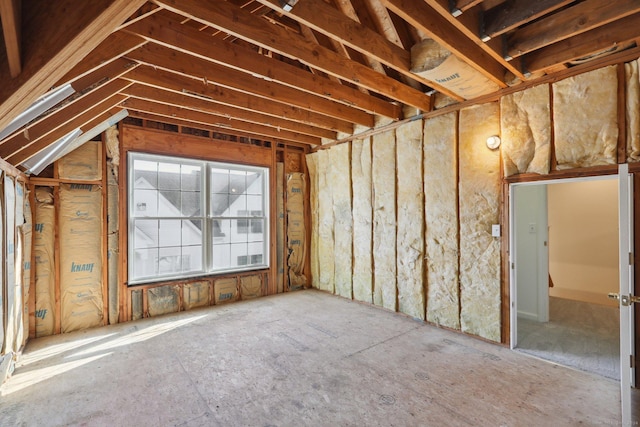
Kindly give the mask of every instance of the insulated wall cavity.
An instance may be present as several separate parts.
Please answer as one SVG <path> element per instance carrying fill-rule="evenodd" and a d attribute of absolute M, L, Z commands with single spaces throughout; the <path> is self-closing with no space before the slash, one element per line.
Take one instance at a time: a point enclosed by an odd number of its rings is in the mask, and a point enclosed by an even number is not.
<path fill-rule="evenodd" d="M 315 153 L 306 155 L 306 162 L 309 174 L 310 188 L 310 203 L 311 225 L 310 259 L 311 277 L 311 286 L 319 290 L 320 286 L 319 277 L 320 277 L 319 268 L 319 209 L 318 194 L 320 190 L 318 185 L 319 175 L 317 168 L 318 157 L 319 153 Z"/>
<path fill-rule="evenodd" d="M 373 203 L 373 249 L 374 271 L 374 289 L 373 300 L 375 304 L 394 311 L 396 310 L 397 289 L 396 284 L 396 187 L 396 147 L 394 130 L 373 136 L 372 163 Z"/>
<path fill-rule="evenodd" d="M 618 126 L 617 99 L 618 88 L 617 65 L 607 67 L 565 79 L 553 84 L 553 110 L 555 151 L 558 169 L 566 169 L 602 165 L 615 164 L 617 157 Z"/>
<path fill-rule="evenodd" d="M 627 142 L 627 160 L 630 162 L 636 162 L 640 161 L 640 76 L 638 66 L 638 59 L 625 64 L 626 90 L 626 118 L 627 128 L 626 132 Z"/>
<path fill-rule="evenodd" d="M 461 319 L 461 330 L 496 342 L 501 340 L 501 301 L 500 270 L 501 262 L 500 239 L 491 236 L 492 224 L 499 224 L 500 194 L 500 158 L 498 150 L 489 150 L 486 145 L 486 139 L 490 136 L 498 134 L 500 125 L 499 116 L 499 107 L 497 103 L 489 103 L 461 109 L 459 120 L 459 163 L 460 261 Z"/>
<path fill-rule="evenodd" d="M 23 265 L 22 272 L 23 294 L 23 321 L 24 335 L 23 344 L 25 344 L 28 337 L 29 325 L 29 297 L 32 287 L 31 273 L 32 263 L 31 263 L 33 247 L 33 225 L 32 210 L 28 191 L 24 188 L 24 200 L 23 209 L 24 223 L 21 227 L 22 238 L 23 242 Z"/>
<path fill-rule="evenodd" d="M 35 220 L 33 242 L 35 265 L 35 325 L 36 337 L 48 336 L 54 334 L 55 320 L 55 306 L 56 302 L 55 291 L 54 238 L 55 210 L 52 187 L 35 187 Z"/>
<path fill-rule="evenodd" d="M 57 162 L 59 176 L 61 179 L 76 180 L 102 180 L 102 142 L 88 141 L 76 149 L 62 157 Z"/>
<path fill-rule="evenodd" d="M 540 85 L 535 87 L 508 95 L 501 98 L 500 105 L 502 152 L 504 175 L 509 176 L 521 173 L 527 173 L 548 174 L 550 169 L 550 148 L 551 134 L 550 95 L 548 85 Z"/>
<path fill-rule="evenodd" d="M 284 282 L 285 278 L 284 261 L 285 258 L 284 253 L 285 250 L 284 245 L 285 234 L 284 227 L 285 222 L 284 203 L 284 163 L 278 162 L 276 165 L 276 252 L 277 286 L 277 293 L 282 293 L 284 290 Z"/>
<path fill-rule="evenodd" d="M 334 293 L 335 289 L 334 270 L 335 272 L 334 240 L 333 194 L 332 193 L 333 185 L 331 181 L 331 164 L 328 150 L 323 150 L 316 153 L 317 157 L 318 189 L 318 218 L 319 222 L 318 231 L 318 258 L 319 276 L 318 289 Z"/>
<path fill-rule="evenodd" d="M 372 165 L 371 150 L 371 138 L 362 140 L 356 140 L 352 142 L 351 168 L 353 195 L 352 203 L 353 215 L 353 298 L 359 301 L 373 303 L 372 236 L 372 192 L 371 169 Z"/>
<path fill-rule="evenodd" d="M 82 184 L 60 184 L 60 213 L 59 217 L 60 241 L 60 282 L 61 304 L 61 328 L 63 333 L 102 325 L 104 315 L 102 281 L 102 191 L 100 185 Z"/>
<path fill-rule="evenodd" d="M 5 330 L 4 342 L 2 346 L 3 355 L 18 351 L 15 347 L 19 324 L 21 320 L 22 309 L 18 305 L 21 300 L 21 291 L 17 286 L 19 282 L 17 283 L 18 276 L 16 270 L 16 194 L 15 183 L 13 179 L 5 174 L 3 179 L 4 181 L 4 224 L 5 228 L 4 233 L 4 259 L 5 263 L 4 270 L 4 279 L 3 288 L 4 296 L 5 322 L 4 326 Z"/>
<path fill-rule="evenodd" d="M 423 151 L 422 144 L 422 121 L 415 120 L 396 129 L 397 148 L 397 271 L 398 310 L 414 318 L 424 320 L 425 316 L 424 264 L 424 199 L 422 179 L 423 175 L 422 164 Z"/>
<path fill-rule="evenodd" d="M 351 188 L 350 159 L 350 144 L 341 144 L 330 149 L 331 173 L 331 179 L 333 194 L 334 231 L 335 283 L 335 294 L 352 299 L 352 233 Z"/>
<path fill-rule="evenodd" d="M 304 264 L 306 257 L 306 231 L 304 211 L 304 199 L 306 195 L 306 179 L 303 173 L 296 172 L 287 174 L 286 181 L 286 193 L 287 201 L 286 205 L 287 215 L 287 230 L 286 234 L 287 246 L 287 266 L 288 290 L 294 290 L 302 288 L 307 285 L 307 279 L 304 273 Z"/>
<path fill-rule="evenodd" d="M 119 316 L 120 287 L 118 285 L 119 253 L 119 187 L 115 176 L 113 173 L 113 165 L 110 165 L 107 175 L 108 190 L 107 193 L 107 241 L 108 285 L 108 310 L 109 324 L 114 324 L 119 322 Z"/>
<path fill-rule="evenodd" d="M 426 120 L 424 124 L 424 183 L 426 228 L 425 232 L 427 284 L 427 321 L 454 329 L 460 329 L 459 308 L 459 280 L 458 211 L 457 160 L 457 113 L 454 112 Z"/>

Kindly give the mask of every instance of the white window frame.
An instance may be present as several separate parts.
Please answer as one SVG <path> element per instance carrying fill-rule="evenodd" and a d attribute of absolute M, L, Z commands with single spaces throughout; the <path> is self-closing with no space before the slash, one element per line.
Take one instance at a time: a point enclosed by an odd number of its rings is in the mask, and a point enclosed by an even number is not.
<path fill-rule="evenodd" d="M 128 200 L 127 222 L 128 226 L 128 256 L 130 261 L 128 265 L 128 285 L 132 286 L 164 281 L 180 280 L 189 278 L 213 275 L 225 273 L 259 270 L 269 268 L 270 231 L 269 222 L 270 213 L 269 208 L 269 168 L 252 166 L 234 163 L 214 161 L 205 161 L 184 157 L 151 154 L 139 152 L 128 152 L 128 180 L 127 184 Z M 188 217 L 135 217 L 134 194 L 134 160 L 146 160 L 156 162 L 176 163 L 201 166 L 202 170 L 200 182 L 201 200 L 201 216 L 187 218 L 194 219 L 199 219 L 203 221 L 202 230 L 203 235 L 202 246 L 202 270 L 185 273 L 140 277 L 134 277 L 134 270 L 135 250 L 134 246 L 135 221 L 143 219 L 184 219 Z M 211 168 L 221 168 L 262 173 L 262 191 L 263 217 L 224 217 L 225 220 L 233 221 L 246 219 L 250 233 L 252 220 L 263 219 L 263 256 L 261 264 L 222 268 L 213 268 L 213 253 L 214 230 L 212 226 L 214 220 L 224 218 L 212 215 L 211 202 Z M 251 260 L 251 254 L 247 253 L 247 257 Z"/>

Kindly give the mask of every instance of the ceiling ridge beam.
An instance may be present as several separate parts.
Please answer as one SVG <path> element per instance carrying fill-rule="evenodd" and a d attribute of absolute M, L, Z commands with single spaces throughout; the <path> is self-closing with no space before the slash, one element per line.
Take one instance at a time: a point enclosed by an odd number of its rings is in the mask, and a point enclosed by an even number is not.
<path fill-rule="evenodd" d="M 396 105 L 372 96 L 364 95 L 356 90 L 351 88 L 314 75 L 291 65 L 248 49 L 214 37 L 209 36 L 197 30 L 181 24 L 161 14 L 157 14 L 144 20 L 129 26 L 127 30 L 156 43 L 200 57 L 254 76 L 258 75 L 268 78 L 285 85 L 371 113 L 377 114 L 394 119 L 399 119 L 402 110 Z"/>
<path fill-rule="evenodd" d="M 195 0 L 157 0 L 156 3 L 170 10 L 226 32 L 240 38 L 286 56 L 293 57 L 310 66 L 405 104 L 410 105 L 428 112 L 431 107 L 430 97 L 423 93 L 354 61 L 348 60 L 330 50 L 306 41 L 303 37 L 285 30 L 249 13 L 226 1 L 221 1 L 205 4 Z"/>

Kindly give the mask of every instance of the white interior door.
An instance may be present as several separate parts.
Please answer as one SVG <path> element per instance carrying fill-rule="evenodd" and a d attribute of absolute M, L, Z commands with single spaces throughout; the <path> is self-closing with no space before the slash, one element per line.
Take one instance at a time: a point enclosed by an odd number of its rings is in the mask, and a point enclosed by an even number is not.
<path fill-rule="evenodd" d="M 634 297 L 633 292 L 634 273 L 633 264 L 633 177 L 628 173 L 628 164 L 620 164 L 619 169 L 619 210 L 620 248 L 619 252 L 620 268 L 620 287 L 618 297 L 620 309 L 620 354 L 622 425 L 631 425 L 631 389 L 635 375 L 631 362 L 634 350 L 633 314 L 632 310 Z"/>

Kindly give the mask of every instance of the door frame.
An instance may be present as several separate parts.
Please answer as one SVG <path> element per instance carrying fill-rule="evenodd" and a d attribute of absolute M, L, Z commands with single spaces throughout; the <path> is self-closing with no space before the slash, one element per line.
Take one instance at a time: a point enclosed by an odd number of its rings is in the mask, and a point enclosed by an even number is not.
<path fill-rule="evenodd" d="M 618 171 L 614 174 L 599 175 L 508 183 L 508 213 L 509 229 L 508 248 L 509 308 L 510 340 L 509 345 L 512 350 L 517 346 L 517 291 L 515 259 L 516 252 L 515 239 L 515 203 L 514 190 L 519 186 L 545 185 L 563 183 L 608 180 L 618 180 L 619 256 L 620 294 L 634 295 L 634 290 L 638 288 L 633 272 L 636 261 L 634 247 L 637 238 L 640 242 L 640 236 L 636 237 L 635 229 L 640 227 L 640 216 L 637 208 L 640 207 L 640 197 L 636 197 L 635 192 L 640 190 L 639 186 L 633 186 L 634 182 L 640 182 L 640 173 L 629 173 L 628 163 L 618 164 Z M 631 387 L 635 386 L 638 372 L 632 368 L 624 376 L 625 366 L 629 362 L 628 357 L 635 358 L 635 351 L 640 344 L 637 339 L 637 328 L 634 332 L 634 312 L 639 312 L 640 304 L 633 304 L 627 309 L 620 309 L 620 388 L 622 421 L 623 425 L 629 424 L 631 419 Z M 636 318 L 635 325 L 640 320 Z M 635 295 L 640 295 L 639 291 Z"/>
<path fill-rule="evenodd" d="M 515 199 L 514 194 L 515 188 L 522 186 L 531 186 L 593 181 L 612 180 L 619 180 L 619 174 L 615 174 L 597 175 L 581 177 L 573 177 L 508 183 L 508 220 L 509 224 L 508 243 L 508 266 L 509 288 L 509 314 L 508 314 L 510 326 L 509 335 L 509 345 L 511 349 L 515 349 L 517 342 L 517 297 L 515 255 L 516 257 L 515 237 L 516 233 L 515 226 Z M 548 210 L 548 204 L 544 207 Z"/>

